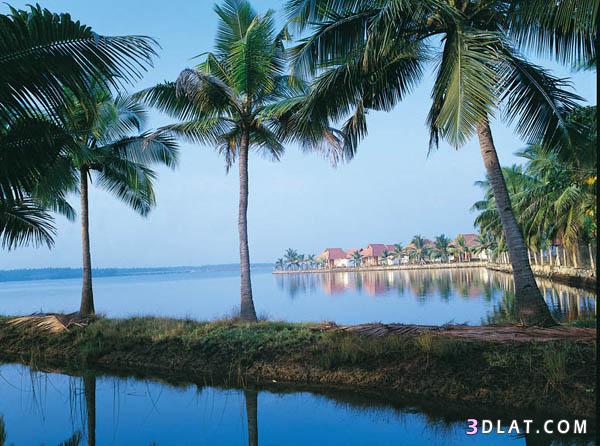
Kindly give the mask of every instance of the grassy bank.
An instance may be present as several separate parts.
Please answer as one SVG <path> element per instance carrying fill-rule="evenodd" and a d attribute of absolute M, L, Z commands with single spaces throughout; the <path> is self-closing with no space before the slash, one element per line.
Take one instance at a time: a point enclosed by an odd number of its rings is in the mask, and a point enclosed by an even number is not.
<path fill-rule="evenodd" d="M 420 395 L 431 398 L 515 407 L 592 417 L 595 407 L 595 342 L 559 341 L 535 342 L 495 342 L 484 340 L 466 340 L 430 333 L 411 335 L 375 337 L 327 329 L 316 324 L 297 324 L 278 322 L 261 322 L 251 325 L 233 321 L 202 322 L 154 318 L 98 319 L 85 328 L 75 327 L 68 332 L 48 335 L 36 329 L 10 326 L 5 318 L 0 318 L 0 359 L 7 361 L 15 360 L 34 365 L 54 365 L 78 370 L 87 367 L 99 367 L 106 370 L 144 372 L 167 376 L 171 374 L 202 375 L 229 382 L 282 382 L 337 386 L 402 392 L 407 395 Z"/>

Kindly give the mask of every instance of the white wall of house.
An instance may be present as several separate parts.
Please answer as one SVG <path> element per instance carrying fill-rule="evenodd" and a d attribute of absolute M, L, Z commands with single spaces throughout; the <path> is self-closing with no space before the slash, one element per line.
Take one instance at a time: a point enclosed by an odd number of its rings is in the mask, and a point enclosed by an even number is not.
<path fill-rule="evenodd" d="M 351 264 L 351 260 L 346 258 L 347 259 L 335 259 L 334 262 L 334 266 L 337 267 L 347 267 L 352 266 Z"/>

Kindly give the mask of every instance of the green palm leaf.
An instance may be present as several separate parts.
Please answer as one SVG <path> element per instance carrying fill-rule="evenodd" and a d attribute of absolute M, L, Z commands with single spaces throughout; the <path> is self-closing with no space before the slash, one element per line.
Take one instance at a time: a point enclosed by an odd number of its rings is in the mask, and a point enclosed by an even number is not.
<path fill-rule="evenodd" d="M 27 244 L 31 244 L 35 246 L 45 245 L 49 247 L 53 246 L 53 237 L 56 231 L 47 212 L 34 200 L 30 198 L 24 198 L 9 204 L 0 202 L 0 242 L 3 249 L 13 249 L 18 246 Z"/>

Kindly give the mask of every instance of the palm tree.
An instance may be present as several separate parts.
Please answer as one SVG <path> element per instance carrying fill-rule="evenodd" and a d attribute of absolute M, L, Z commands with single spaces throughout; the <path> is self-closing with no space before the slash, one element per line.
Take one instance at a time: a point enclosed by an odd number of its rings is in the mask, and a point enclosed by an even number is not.
<path fill-rule="evenodd" d="M 69 176 L 74 180 L 71 189 L 80 192 L 83 260 L 83 278 L 80 313 L 84 317 L 94 314 L 91 255 L 89 228 L 89 201 L 88 188 L 90 179 L 95 175 L 98 186 L 113 194 L 142 216 L 146 216 L 155 204 L 153 184 L 157 174 L 149 167 L 153 164 L 163 164 L 173 168 L 176 164 L 177 154 L 176 145 L 172 138 L 162 132 L 144 133 L 132 136 L 132 132 L 139 132 L 142 127 L 145 114 L 140 104 L 130 98 L 124 97 L 113 98 L 108 90 L 98 85 L 89 85 L 89 93 L 94 99 L 94 108 L 92 113 L 87 105 L 73 97 L 69 106 L 63 111 L 64 132 L 70 136 L 70 147 L 75 148 L 65 157 L 68 163 L 58 163 L 63 170 L 63 177 Z M 44 181 L 39 188 L 46 189 Z"/>
<path fill-rule="evenodd" d="M 485 234 L 480 234 L 477 236 L 473 250 L 474 253 L 485 253 L 488 262 L 491 258 L 491 252 L 496 249 L 497 242 L 491 234 L 487 233 Z"/>
<path fill-rule="evenodd" d="M 30 6 L 28 10 L 10 9 L 8 14 L 0 14 L 0 105 L 0 237 L 3 247 L 10 249 L 27 243 L 52 245 L 55 231 L 51 217 L 39 199 L 32 195 L 32 189 L 50 171 L 57 156 L 62 152 L 64 140 L 60 129 L 61 117 L 59 111 L 71 96 L 86 102 L 89 79 L 117 89 L 123 84 L 140 78 L 155 56 L 155 42 L 147 37 L 135 36 L 108 37 L 95 34 L 91 28 L 74 21 L 68 14 L 55 14 L 38 6 Z M 58 195 L 59 202 L 65 197 Z"/>
<path fill-rule="evenodd" d="M 219 19 L 215 52 L 205 53 L 204 61 L 193 69 L 186 69 L 180 75 L 176 83 L 168 82 L 141 92 L 140 96 L 149 104 L 182 121 L 166 127 L 175 134 L 195 143 L 214 145 L 225 158 L 227 170 L 238 160 L 239 166 L 239 183 L 240 189 L 238 219 L 238 227 L 240 247 L 241 295 L 241 319 L 255 322 L 256 316 L 252 293 L 247 223 L 248 195 L 248 158 L 251 150 L 278 161 L 283 154 L 285 142 L 298 141 L 303 148 L 325 150 L 330 147 L 329 155 L 335 160 L 343 144 L 323 120 L 300 121 L 299 111 L 308 92 L 307 86 L 298 78 L 286 74 L 287 56 L 283 43 L 287 36 L 287 30 L 275 33 L 273 11 L 258 16 L 247 0 L 225 0 L 221 6 L 214 6 Z"/>
<path fill-rule="evenodd" d="M 408 253 L 410 259 L 417 263 L 425 263 L 425 259 L 429 254 L 429 250 L 425 243 L 425 239 L 420 235 L 415 235 L 411 241 L 411 244 L 407 248 Z"/>
<path fill-rule="evenodd" d="M 380 260 L 382 264 L 387 265 L 389 260 L 393 259 L 393 255 L 390 251 L 386 250 L 384 250 L 381 255 Z"/>
<path fill-rule="evenodd" d="M 596 226 L 594 219 L 596 211 L 596 161 L 597 147 L 595 133 L 596 126 L 595 107 L 583 107 L 575 110 L 568 118 L 569 139 L 572 141 L 560 150 L 556 147 L 534 144 L 516 153 L 526 161 L 523 166 L 504 167 L 503 172 L 511 200 L 514 204 L 516 218 L 524 233 L 533 261 L 537 264 L 544 264 L 544 250 L 549 262 L 578 264 L 580 245 L 587 245 L 590 268 L 594 267 L 594 245 Z M 483 235 L 492 237 L 499 243 L 503 242 L 503 233 L 489 183 L 482 181 L 477 183 L 484 188 L 484 198 L 473 205 L 473 209 L 479 212 L 475 222 Z M 555 240 L 559 240 L 556 250 L 556 261 L 552 249 Z M 565 250 L 570 252 L 570 256 L 565 256 Z M 559 250 L 564 253 L 561 261 Z"/>
<path fill-rule="evenodd" d="M 288 248 L 285 253 L 284 258 L 285 264 L 286 264 L 288 268 L 292 268 L 295 265 L 297 265 L 298 254 L 297 251 L 291 248 Z"/>
<path fill-rule="evenodd" d="M 306 261 L 308 265 L 309 268 L 313 268 L 315 264 L 315 260 L 316 256 L 313 254 L 311 254 L 306 257 Z"/>
<path fill-rule="evenodd" d="M 354 251 L 351 257 L 353 263 L 355 267 L 359 267 L 361 265 L 362 261 L 362 256 L 360 252 L 360 250 L 355 250 L 357 251 Z"/>
<path fill-rule="evenodd" d="M 404 249 L 401 243 L 396 243 L 395 245 L 394 243 L 394 248 L 393 253 L 394 257 L 398 260 L 398 264 L 401 264 L 402 258 L 404 254 Z"/>
<path fill-rule="evenodd" d="M 467 261 L 469 260 L 468 255 L 469 257 L 469 249 L 467 245 L 463 235 L 459 235 L 456 237 L 455 244 L 455 252 L 458 254 L 459 258 L 459 262 L 462 261 Z"/>
<path fill-rule="evenodd" d="M 435 237 L 434 246 L 434 251 L 441 259 L 444 262 L 448 261 L 449 255 L 449 251 L 450 239 L 443 234 Z"/>
<path fill-rule="evenodd" d="M 551 325 L 555 323 L 537 287 L 527 256 L 527 249 L 520 229 L 514 216 L 492 136 L 489 120 L 500 106 L 508 122 L 516 122 L 516 131 L 527 141 L 557 141 L 565 132 L 565 114 L 574 107 L 577 96 L 564 90 L 565 82 L 530 62 L 515 50 L 520 46 L 529 47 L 570 62 L 595 60 L 597 2 L 582 3 L 569 1 L 552 2 L 491 0 L 484 3 L 474 0 L 386 0 L 376 1 L 288 0 L 287 9 L 292 22 L 302 29 L 311 28 L 312 32 L 294 51 L 293 72 L 317 76 L 311 101 L 306 107 L 306 113 L 320 112 L 323 118 L 341 119 L 350 114 L 343 128 L 347 132 L 348 150 L 353 155 L 356 145 L 367 133 L 366 113 L 370 110 L 391 110 L 421 79 L 425 64 L 433 59 L 437 61 L 438 67 L 432 94 L 433 103 L 428 118 L 430 130 L 430 149 L 436 148 L 441 137 L 458 149 L 474 136 L 478 137 L 483 162 L 495 197 L 511 258 L 520 320 L 528 324 Z"/>
<path fill-rule="evenodd" d="M 276 262 L 275 263 L 275 269 L 278 270 L 283 270 L 285 265 L 283 258 L 278 258 Z"/>

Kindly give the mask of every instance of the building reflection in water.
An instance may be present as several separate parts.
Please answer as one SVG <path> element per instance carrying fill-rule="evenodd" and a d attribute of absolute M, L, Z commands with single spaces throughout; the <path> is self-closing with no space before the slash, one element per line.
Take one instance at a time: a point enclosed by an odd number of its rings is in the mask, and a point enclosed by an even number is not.
<path fill-rule="evenodd" d="M 489 323 L 497 323 L 509 319 L 514 307 L 514 283 L 511 275 L 480 268 L 411 270 L 384 271 L 284 274 L 274 276 L 279 288 L 283 290 L 293 299 L 305 294 L 319 292 L 327 296 L 341 295 L 352 293 L 373 297 L 395 295 L 416 299 L 423 304 L 438 299 L 449 303 L 454 299 L 481 299 L 495 303 L 493 312 L 487 318 Z M 559 320 L 570 321 L 594 318 L 596 313 L 596 297 L 593 292 L 557 283 L 544 279 L 538 279 L 538 284 L 551 310 Z"/>

